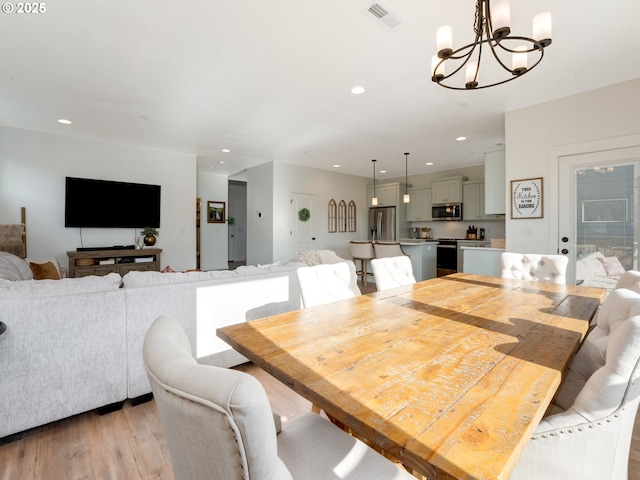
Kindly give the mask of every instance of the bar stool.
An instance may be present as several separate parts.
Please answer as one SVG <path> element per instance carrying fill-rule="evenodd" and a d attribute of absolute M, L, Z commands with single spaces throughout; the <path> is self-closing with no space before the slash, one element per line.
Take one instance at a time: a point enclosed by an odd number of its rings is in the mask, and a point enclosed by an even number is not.
<path fill-rule="evenodd" d="M 384 258 L 402 256 L 408 256 L 404 251 L 401 246 L 399 242 L 376 242 L 374 245 L 375 258 Z"/>
<path fill-rule="evenodd" d="M 363 285 L 366 286 L 367 284 L 368 269 L 368 263 L 371 259 L 376 258 L 375 249 L 374 251 L 373 243 L 369 241 L 350 241 L 350 248 L 353 260 L 356 265 L 356 275 L 361 278 Z M 358 265 L 357 261 L 361 262 L 358 270 Z"/>

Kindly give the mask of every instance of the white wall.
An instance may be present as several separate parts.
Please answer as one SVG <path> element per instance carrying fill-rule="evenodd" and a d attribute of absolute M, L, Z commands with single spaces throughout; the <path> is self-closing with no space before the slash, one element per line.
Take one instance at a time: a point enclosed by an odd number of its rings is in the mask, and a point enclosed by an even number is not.
<path fill-rule="evenodd" d="M 225 218 L 225 223 L 207 223 L 207 201 L 220 202 L 224 202 L 227 210 L 228 188 L 228 177 L 216 174 L 198 173 L 197 178 L 197 193 L 202 203 L 201 207 L 200 248 L 200 269 L 205 270 L 211 270 L 228 269 L 228 264 L 227 260 L 228 242 L 227 236 L 228 230 L 228 225 Z M 229 211 L 225 210 L 227 216 Z"/>
<path fill-rule="evenodd" d="M 273 197 L 274 187 L 273 183 L 274 173 L 274 163 L 267 163 L 248 169 L 247 176 L 247 264 L 251 265 L 271 263 L 273 256 L 274 229 L 273 225 L 274 217 L 274 201 Z"/>
<path fill-rule="evenodd" d="M 557 209 L 563 207 L 550 202 L 558 193 L 550 191 L 550 185 L 556 185 L 557 171 L 551 162 L 552 150 L 560 147 L 640 133 L 640 78 L 630 81 L 506 113 L 505 125 L 506 151 L 507 217 L 506 224 L 506 248 L 511 251 L 537 253 L 556 253 L 557 239 L 549 239 L 549 231 L 557 228 L 557 214 Z M 542 177 L 544 182 L 544 219 L 510 220 L 510 180 Z"/>
<path fill-rule="evenodd" d="M 284 163 L 271 163 L 249 169 L 247 180 L 247 263 L 252 264 L 279 261 L 284 262 L 292 257 L 289 247 L 290 228 L 291 222 L 289 206 L 291 194 L 304 194 L 313 195 L 315 211 L 312 220 L 313 237 L 312 248 L 316 250 L 331 249 L 344 258 L 351 258 L 349 251 L 348 241 L 358 239 L 366 239 L 365 216 L 367 209 L 365 205 L 367 178 L 349 175 Z M 337 202 L 344 199 L 347 205 L 351 199 L 356 203 L 357 221 L 356 232 L 336 233 L 328 233 L 327 207 L 331 197 Z M 259 210 L 263 213 L 261 218 L 256 215 Z"/>
<path fill-rule="evenodd" d="M 66 252 L 81 247 L 98 247 L 133 244 L 137 230 L 125 229 L 64 228 L 65 177 L 70 176 L 161 185 L 161 224 L 157 247 L 163 249 L 161 263 L 181 270 L 195 267 L 195 230 L 194 226 L 196 187 L 196 157 L 192 156 L 130 146 L 0 127 L 0 223 L 20 223 L 20 207 L 26 207 L 27 217 L 28 254 L 32 259 L 41 260 L 54 256 L 61 265 L 69 265 Z"/>

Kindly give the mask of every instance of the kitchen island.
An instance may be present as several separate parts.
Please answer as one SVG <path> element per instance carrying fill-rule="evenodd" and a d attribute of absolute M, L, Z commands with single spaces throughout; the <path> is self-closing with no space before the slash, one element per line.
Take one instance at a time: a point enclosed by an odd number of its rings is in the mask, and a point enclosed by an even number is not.
<path fill-rule="evenodd" d="M 437 241 L 418 239 L 400 239 L 399 242 L 404 252 L 410 256 L 414 277 L 418 282 L 436 277 L 437 266 Z"/>

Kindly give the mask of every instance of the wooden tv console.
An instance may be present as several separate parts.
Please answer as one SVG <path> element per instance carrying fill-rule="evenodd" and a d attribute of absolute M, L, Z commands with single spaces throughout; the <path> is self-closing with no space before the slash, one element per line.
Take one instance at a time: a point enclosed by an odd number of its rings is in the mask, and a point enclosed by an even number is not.
<path fill-rule="evenodd" d="M 110 273 L 118 273 L 123 276 L 130 271 L 160 271 L 160 260 L 162 249 L 156 248 L 144 248 L 139 250 L 133 249 L 85 250 L 86 251 L 71 251 L 67 252 L 69 262 L 68 277 L 82 277 L 92 275 L 104 276 Z"/>

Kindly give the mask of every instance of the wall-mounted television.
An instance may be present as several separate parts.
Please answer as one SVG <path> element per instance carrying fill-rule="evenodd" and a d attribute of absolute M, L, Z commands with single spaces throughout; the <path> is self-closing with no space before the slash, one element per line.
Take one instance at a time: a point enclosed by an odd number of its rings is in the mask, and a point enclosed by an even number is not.
<path fill-rule="evenodd" d="M 71 177 L 66 177 L 65 198 L 65 227 L 122 228 L 160 227 L 161 186 L 155 185 L 101 180 Z"/>

